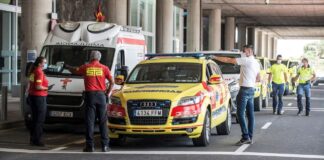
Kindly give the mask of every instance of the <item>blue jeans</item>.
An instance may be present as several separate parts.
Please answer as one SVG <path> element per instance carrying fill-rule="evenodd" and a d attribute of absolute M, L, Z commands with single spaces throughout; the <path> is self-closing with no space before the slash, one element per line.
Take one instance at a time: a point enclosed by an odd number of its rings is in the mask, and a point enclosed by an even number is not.
<path fill-rule="evenodd" d="M 273 98 L 272 96 L 273 100 L 273 110 L 275 111 L 277 107 L 278 107 L 278 108 L 277 112 L 280 113 L 282 109 L 283 105 L 283 101 L 282 99 L 284 92 L 285 88 L 285 84 L 284 83 L 280 84 L 275 84 L 277 83 L 272 82 L 272 86 Z M 279 99 L 279 103 L 278 101 Z"/>
<path fill-rule="evenodd" d="M 237 96 L 237 117 L 241 128 L 242 134 L 242 138 L 245 139 L 252 139 L 253 135 L 254 125 L 254 92 L 255 92 L 253 87 L 242 87 L 241 85 L 239 92 Z M 247 115 L 248 121 L 248 127 L 246 123 L 245 115 Z"/>
<path fill-rule="evenodd" d="M 310 100 L 311 94 L 310 90 L 311 86 L 310 83 L 305 83 L 307 84 L 299 84 L 297 87 L 297 99 L 298 107 L 299 111 L 302 111 L 303 110 L 302 97 L 305 92 L 306 102 L 306 112 L 310 113 Z"/>
<path fill-rule="evenodd" d="M 85 100 L 86 104 L 85 113 L 86 134 L 86 143 L 87 147 L 94 147 L 94 142 L 93 137 L 96 118 L 98 118 L 101 137 L 101 142 L 102 146 L 108 146 L 109 141 L 108 137 L 107 120 L 106 97 L 104 93 L 105 92 L 86 92 L 85 95 Z"/>

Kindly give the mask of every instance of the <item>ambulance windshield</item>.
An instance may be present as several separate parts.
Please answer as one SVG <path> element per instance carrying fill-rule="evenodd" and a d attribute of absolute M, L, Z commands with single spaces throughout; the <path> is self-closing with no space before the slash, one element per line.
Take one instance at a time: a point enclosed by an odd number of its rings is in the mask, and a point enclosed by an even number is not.
<path fill-rule="evenodd" d="M 223 74 L 239 74 L 240 72 L 240 67 L 241 66 L 232 64 L 228 63 L 225 63 L 215 60 L 214 60 L 219 66 Z M 239 54 L 217 54 L 217 56 L 223 56 L 235 58 L 239 58 L 242 56 Z"/>
<path fill-rule="evenodd" d="M 88 63 L 91 51 L 96 50 L 100 51 L 102 55 L 100 62 L 105 65 L 109 67 L 110 70 L 113 62 L 113 61 L 115 50 L 114 48 L 95 47 L 83 46 L 45 46 L 42 51 L 41 56 L 45 57 L 47 60 L 48 66 L 46 70 L 45 71 L 46 74 L 53 75 L 69 75 L 73 74 L 66 69 L 63 69 L 63 64 L 68 64 L 68 65 L 77 67 L 82 65 Z"/>

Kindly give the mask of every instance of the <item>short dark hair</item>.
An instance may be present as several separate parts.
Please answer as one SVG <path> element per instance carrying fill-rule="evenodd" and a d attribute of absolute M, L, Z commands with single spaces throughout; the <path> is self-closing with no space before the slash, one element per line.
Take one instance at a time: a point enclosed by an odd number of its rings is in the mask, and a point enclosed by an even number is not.
<path fill-rule="evenodd" d="M 282 55 L 278 54 L 280 55 L 277 55 L 277 59 L 280 58 L 282 58 Z"/>
<path fill-rule="evenodd" d="M 243 48 L 249 48 L 253 49 L 253 45 L 249 44 L 245 45 L 244 44 Z"/>
<path fill-rule="evenodd" d="M 306 61 L 308 63 L 309 62 L 307 58 L 303 58 L 302 61 Z"/>

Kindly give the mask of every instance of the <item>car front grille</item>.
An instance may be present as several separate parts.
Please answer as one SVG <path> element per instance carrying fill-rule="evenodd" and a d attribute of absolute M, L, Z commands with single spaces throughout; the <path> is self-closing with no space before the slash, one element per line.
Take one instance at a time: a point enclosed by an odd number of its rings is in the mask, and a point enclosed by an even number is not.
<path fill-rule="evenodd" d="M 128 101 L 127 102 L 127 108 L 130 121 L 131 124 L 134 125 L 162 125 L 166 124 L 168 117 L 170 109 L 171 103 L 171 101 L 167 100 L 130 100 Z M 162 110 L 162 116 L 158 117 L 148 116 L 143 117 L 139 117 L 135 116 L 135 111 L 138 110 L 144 110 Z M 145 103 L 150 105 L 148 105 L 144 106 L 140 104 Z"/>
<path fill-rule="evenodd" d="M 62 106 L 77 107 L 81 106 L 83 102 L 83 100 L 81 96 L 74 96 L 58 95 L 48 95 L 47 98 L 47 104 L 50 106 Z"/>

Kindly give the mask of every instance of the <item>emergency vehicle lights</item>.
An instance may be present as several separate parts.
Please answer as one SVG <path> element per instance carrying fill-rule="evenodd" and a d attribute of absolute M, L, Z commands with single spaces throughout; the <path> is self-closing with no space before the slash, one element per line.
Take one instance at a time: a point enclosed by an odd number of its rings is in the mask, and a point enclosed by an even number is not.
<path fill-rule="evenodd" d="M 116 26 L 115 24 L 111 24 L 103 22 L 99 22 L 97 23 L 89 24 L 87 28 L 88 31 L 94 33 L 100 33 L 111 29 L 115 27 Z"/>
<path fill-rule="evenodd" d="M 124 108 L 122 107 L 120 99 L 115 97 L 111 97 L 111 101 L 109 102 L 111 102 L 108 106 L 107 111 L 108 117 L 120 118 L 124 118 L 126 116 L 126 112 Z"/>
<path fill-rule="evenodd" d="M 79 28 L 80 24 L 81 23 L 75 22 L 63 22 L 65 23 L 61 23 L 59 26 L 63 31 L 68 32 L 73 32 L 77 30 Z"/>
<path fill-rule="evenodd" d="M 175 53 L 177 54 L 169 53 L 164 53 L 162 54 L 146 54 L 145 56 L 149 58 L 150 59 L 156 57 L 176 57 L 174 56 L 181 57 L 190 57 L 199 58 L 204 56 L 204 54 L 200 53 Z"/>

